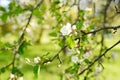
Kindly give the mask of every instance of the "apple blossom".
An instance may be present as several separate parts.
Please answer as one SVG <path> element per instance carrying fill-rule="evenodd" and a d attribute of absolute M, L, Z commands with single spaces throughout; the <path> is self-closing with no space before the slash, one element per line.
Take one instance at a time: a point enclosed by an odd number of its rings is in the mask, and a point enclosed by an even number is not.
<path fill-rule="evenodd" d="M 71 24 L 69 23 L 66 24 L 66 25 L 61 28 L 60 32 L 61 32 L 63 36 L 68 35 L 72 32 Z"/>
<path fill-rule="evenodd" d="M 18 77 L 18 79 L 16 80 L 23 80 L 23 77 Z"/>
<path fill-rule="evenodd" d="M 16 75 L 15 75 L 11 73 L 10 75 L 10 79 L 12 79 L 16 78 Z"/>
<path fill-rule="evenodd" d="M 78 56 L 72 56 L 71 60 L 72 60 L 73 63 L 77 63 L 79 61 Z"/>
<path fill-rule="evenodd" d="M 35 64 L 39 63 L 40 59 L 40 57 L 36 57 L 35 59 L 34 57 L 34 63 L 37 63 Z"/>
<path fill-rule="evenodd" d="M 87 59 L 90 55 L 91 54 L 90 50 L 89 52 L 87 52 L 82 56 Z"/>
<path fill-rule="evenodd" d="M 75 30 L 77 29 L 75 24 L 74 26 L 73 24 L 72 29 Z"/>

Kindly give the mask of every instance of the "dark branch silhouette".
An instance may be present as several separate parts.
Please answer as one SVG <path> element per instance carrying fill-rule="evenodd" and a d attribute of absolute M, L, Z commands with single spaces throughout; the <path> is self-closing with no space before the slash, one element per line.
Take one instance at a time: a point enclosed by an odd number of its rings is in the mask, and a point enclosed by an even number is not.
<path fill-rule="evenodd" d="M 120 40 L 117 42 L 109 48 L 107 49 L 106 50 L 104 53 L 99 56 L 97 57 L 99 58 L 97 58 L 92 62 L 88 65 L 89 66 L 84 69 L 79 73 L 77 74 L 79 75 L 83 74 L 86 70 L 90 69 L 97 61 L 107 54 L 107 52 L 111 50 L 113 48 L 119 44 L 120 44 Z"/>

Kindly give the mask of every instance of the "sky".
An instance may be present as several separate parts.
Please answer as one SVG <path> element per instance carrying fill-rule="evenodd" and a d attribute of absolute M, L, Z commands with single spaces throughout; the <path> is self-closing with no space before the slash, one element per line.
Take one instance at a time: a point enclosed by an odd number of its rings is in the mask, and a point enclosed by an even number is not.
<path fill-rule="evenodd" d="M 0 0 L 0 6 L 5 7 L 5 8 L 8 7 L 9 4 L 11 0 Z"/>

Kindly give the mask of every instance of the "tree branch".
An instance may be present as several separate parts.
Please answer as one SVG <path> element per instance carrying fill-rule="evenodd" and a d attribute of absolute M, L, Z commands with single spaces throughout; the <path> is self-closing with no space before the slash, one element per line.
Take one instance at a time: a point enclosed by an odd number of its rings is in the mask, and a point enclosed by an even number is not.
<path fill-rule="evenodd" d="M 99 56 L 97 56 L 99 57 L 95 59 L 92 63 L 87 66 L 89 67 L 87 67 L 79 73 L 77 74 L 80 75 L 82 74 L 91 67 L 100 59 L 105 55 L 106 55 L 108 51 L 109 51 L 117 45 L 120 44 L 120 40 L 117 42 L 109 48 L 107 49 L 106 50 L 104 53 Z"/>
<path fill-rule="evenodd" d="M 68 46 L 65 46 L 59 50 L 58 53 L 57 53 L 49 60 L 43 62 L 42 64 L 47 64 L 45 63 L 52 62 L 55 58 L 59 57 L 59 54 Z M 60 59 L 60 61 L 61 61 L 61 60 Z"/>
<path fill-rule="evenodd" d="M 32 18 L 33 12 L 36 8 L 40 7 L 40 6 L 43 2 L 45 0 L 41 0 L 43 1 L 40 1 L 36 7 L 31 10 L 31 13 L 29 17 L 26 25 L 23 29 L 22 33 L 19 39 L 18 38 L 18 42 L 14 49 L 14 53 L 13 51 L 14 54 L 12 62 L 10 65 L 12 65 L 12 71 L 14 68 L 15 64 L 16 56 L 19 52 L 19 48 L 22 46 L 24 37 L 25 36 L 25 32 L 28 26 L 29 25 Z"/>
<path fill-rule="evenodd" d="M 81 31 L 84 35 L 93 34 L 94 34 L 100 31 L 105 30 L 109 30 L 107 29 L 111 30 L 109 29 L 116 30 L 120 28 L 120 26 L 115 26 L 117 27 L 104 27 L 93 31 L 87 32 Z"/>

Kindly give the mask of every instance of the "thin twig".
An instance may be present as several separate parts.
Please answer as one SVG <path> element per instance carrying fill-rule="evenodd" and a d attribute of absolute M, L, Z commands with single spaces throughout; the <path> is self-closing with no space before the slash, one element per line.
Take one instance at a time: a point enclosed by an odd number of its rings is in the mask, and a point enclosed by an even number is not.
<path fill-rule="evenodd" d="M 104 53 L 99 56 L 98 55 L 98 59 L 97 57 L 89 66 L 88 64 L 88 67 L 83 70 L 79 73 L 77 74 L 80 75 L 82 74 L 91 67 L 100 59 L 105 55 L 106 55 L 108 51 L 109 51 L 117 45 L 120 44 L 120 40 L 117 42 L 109 48 L 107 49 L 106 50 Z"/>
<path fill-rule="evenodd" d="M 120 28 L 120 26 L 115 26 L 117 27 L 104 27 L 93 31 L 87 32 L 81 31 L 84 35 L 93 34 L 94 34 L 100 31 L 105 30 L 109 30 L 107 29 L 111 30 L 109 29 L 116 30 Z"/>
<path fill-rule="evenodd" d="M 14 54 L 12 62 L 9 66 L 12 65 L 12 71 L 14 69 L 16 58 L 16 56 L 19 52 L 19 48 L 22 46 L 23 42 L 23 41 L 25 34 L 27 28 L 30 23 L 31 19 L 32 19 L 33 11 L 37 8 L 42 4 L 44 0 L 40 1 L 40 2 L 36 7 L 31 10 L 31 13 L 29 17 L 26 25 L 23 29 L 22 33 L 19 39 L 18 38 L 18 42 L 14 49 L 14 53 L 13 51 Z"/>
<path fill-rule="evenodd" d="M 65 46 L 59 50 L 58 53 L 57 53 L 49 60 L 43 62 L 43 64 L 45 64 L 49 62 L 52 62 L 55 58 L 59 57 L 59 54 L 68 46 Z"/>

